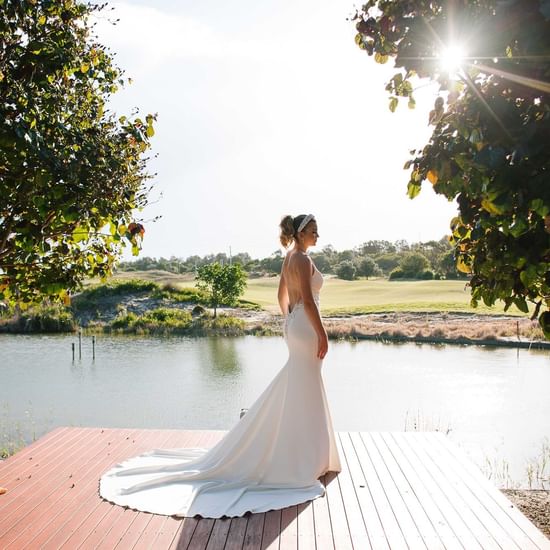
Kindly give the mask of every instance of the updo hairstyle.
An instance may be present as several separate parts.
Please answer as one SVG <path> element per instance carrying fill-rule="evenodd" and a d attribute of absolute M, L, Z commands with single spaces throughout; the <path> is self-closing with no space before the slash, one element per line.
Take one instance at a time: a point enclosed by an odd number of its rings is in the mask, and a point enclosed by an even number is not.
<path fill-rule="evenodd" d="M 293 243 L 297 236 L 297 230 L 302 222 L 307 216 L 303 214 L 295 217 L 288 215 L 284 216 L 281 221 L 279 225 L 280 229 L 280 241 L 284 248 L 287 248 Z M 310 220 L 314 222 L 314 219 Z"/>

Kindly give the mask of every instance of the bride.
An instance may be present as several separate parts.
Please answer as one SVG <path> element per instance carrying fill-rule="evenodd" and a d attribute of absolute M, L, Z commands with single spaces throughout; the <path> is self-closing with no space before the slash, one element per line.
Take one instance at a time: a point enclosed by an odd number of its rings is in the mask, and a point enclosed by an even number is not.
<path fill-rule="evenodd" d="M 287 253 L 282 268 L 277 299 L 285 317 L 284 332 L 289 351 L 288 361 L 236 425 L 213 448 L 157 449 L 117 465 L 103 475 L 100 481 L 100 495 L 112 503 L 151 513 L 188 517 L 198 515 L 209 518 L 242 516 L 247 512 L 257 513 L 298 504 L 324 495 L 325 489 L 319 478 L 328 471 L 340 472 L 341 468 L 321 373 L 322 362 L 328 350 L 328 340 L 319 312 L 319 293 L 324 279 L 305 251 L 318 240 L 317 223 L 311 214 L 294 217 L 286 216 L 281 220 L 281 242 L 285 248 L 294 245 Z"/>

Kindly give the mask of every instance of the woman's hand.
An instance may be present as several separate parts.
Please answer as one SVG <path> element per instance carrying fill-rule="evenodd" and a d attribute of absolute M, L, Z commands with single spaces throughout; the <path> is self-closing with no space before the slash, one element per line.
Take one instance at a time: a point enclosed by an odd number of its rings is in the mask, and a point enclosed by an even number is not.
<path fill-rule="evenodd" d="M 323 333 L 319 334 L 318 337 L 318 350 L 317 357 L 322 360 L 326 355 L 328 351 L 328 337 L 326 332 L 324 329 Z"/>

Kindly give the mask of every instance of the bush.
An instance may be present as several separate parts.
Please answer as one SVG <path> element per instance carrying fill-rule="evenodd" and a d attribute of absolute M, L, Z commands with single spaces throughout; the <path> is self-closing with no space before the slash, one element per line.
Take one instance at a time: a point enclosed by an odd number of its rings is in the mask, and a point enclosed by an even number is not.
<path fill-rule="evenodd" d="M 429 270 L 426 270 L 422 272 L 418 278 L 422 279 L 423 280 L 432 280 L 434 279 L 434 275 L 433 271 Z"/>
<path fill-rule="evenodd" d="M 338 278 L 345 280 L 354 280 L 356 277 L 356 273 L 357 271 L 355 265 L 351 261 L 345 260 L 336 266 L 335 272 Z"/>
<path fill-rule="evenodd" d="M 411 252 L 404 255 L 400 262 L 399 266 L 403 272 L 407 274 L 406 277 L 419 278 L 424 271 L 429 267 L 429 262 L 427 258 L 422 254 L 417 252 Z"/>
<path fill-rule="evenodd" d="M 370 257 L 366 256 L 361 259 L 358 266 L 358 275 L 363 276 L 367 278 L 373 276 L 379 275 L 381 272 L 380 268 L 376 262 Z"/>
<path fill-rule="evenodd" d="M 94 306 L 97 302 L 100 299 L 128 294 L 133 294 L 154 291 L 160 291 L 159 285 L 152 281 L 148 281 L 137 279 L 133 279 L 125 281 L 113 281 L 106 283 L 92 286 L 85 289 L 72 300 L 73 307 L 77 309 L 88 308 Z"/>
<path fill-rule="evenodd" d="M 392 280 L 402 279 L 405 278 L 405 274 L 402 269 L 398 268 L 396 268 L 390 273 L 389 278 L 390 282 Z"/>
<path fill-rule="evenodd" d="M 192 325 L 192 318 L 191 313 L 185 310 L 166 308 L 158 308 L 146 312 L 140 316 L 130 312 L 121 314 L 111 322 L 110 328 L 117 330 L 123 330 L 124 332 L 147 333 L 182 332 L 188 330 Z"/>
<path fill-rule="evenodd" d="M 52 333 L 65 332 L 72 332 L 76 330 L 77 326 L 71 312 L 63 306 L 59 305 L 47 305 L 29 309 L 10 319 L 7 319 L 0 324 L 0 331 L 20 333 L 25 332 L 48 332 Z"/>
<path fill-rule="evenodd" d="M 378 256 L 374 258 L 379 267 L 385 272 L 390 272 L 398 266 L 402 257 L 398 254 L 394 253 L 389 253 Z"/>

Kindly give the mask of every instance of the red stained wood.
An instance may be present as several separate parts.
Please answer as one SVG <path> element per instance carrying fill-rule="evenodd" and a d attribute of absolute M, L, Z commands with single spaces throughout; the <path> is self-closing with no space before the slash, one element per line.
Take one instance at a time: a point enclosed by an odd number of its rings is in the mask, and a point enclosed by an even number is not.
<path fill-rule="evenodd" d="M 441 434 L 355 433 L 339 432 L 338 438 L 343 470 L 340 474 L 329 473 L 322 478 L 327 490 L 324 497 L 284 509 L 237 518 L 208 519 L 167 517 L 135 511 L 108 503 L 98 496 L 98 482 L 101 475 L 114 464 L 153 448 L 212 447 L 225 433 L 220 431 L 133 430 L 88 428 L 58 428 L 0 464 L 0 485 L 7 486 L 8 492 L 0 497 L 0 549 L 106 549 L 237 550 L 294 549 L 299 550 L 387 548 L 406 544 L 408 548 L 421 547 L 430 550 L 467 546 L 471 548 L 523 547 L 544 550 L 550 548 L 550 542 L 486 480 L 451 441 Z"/>

